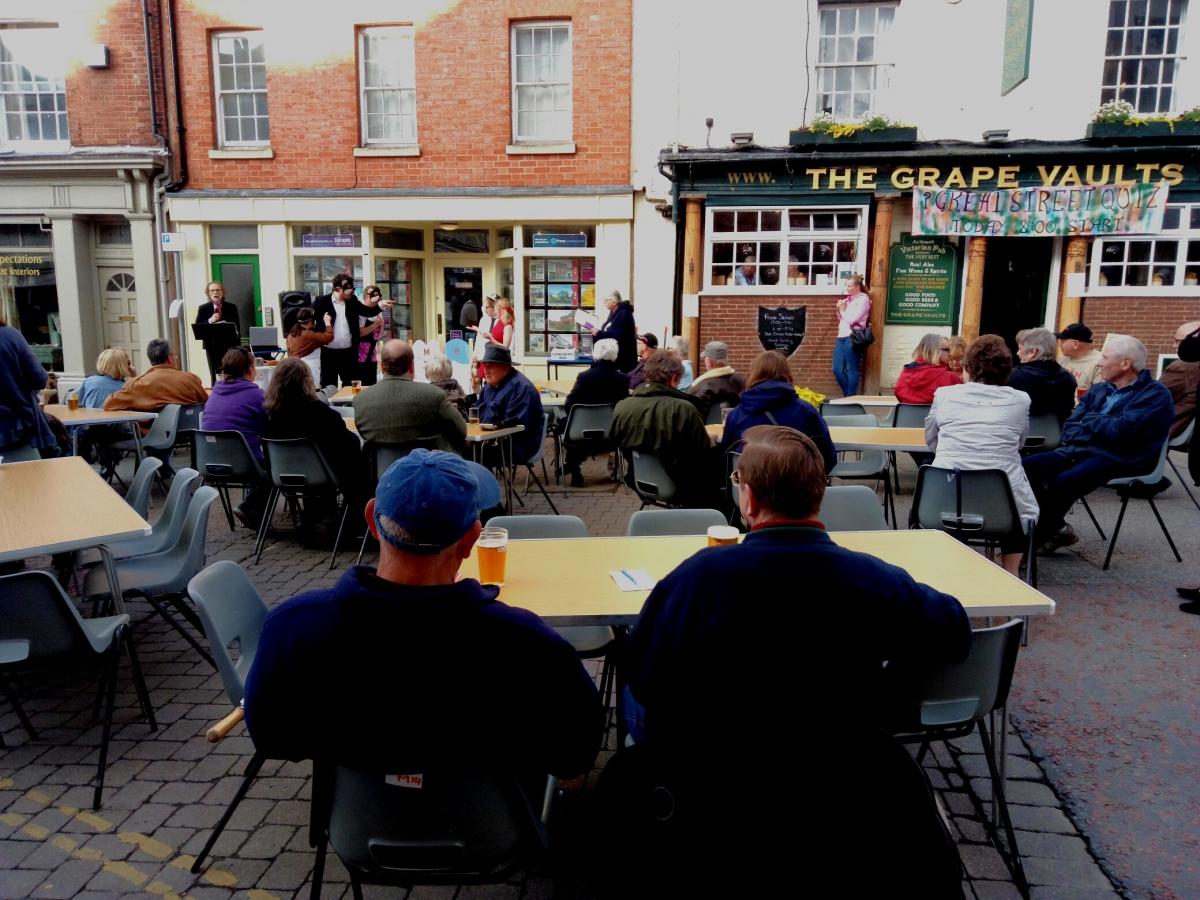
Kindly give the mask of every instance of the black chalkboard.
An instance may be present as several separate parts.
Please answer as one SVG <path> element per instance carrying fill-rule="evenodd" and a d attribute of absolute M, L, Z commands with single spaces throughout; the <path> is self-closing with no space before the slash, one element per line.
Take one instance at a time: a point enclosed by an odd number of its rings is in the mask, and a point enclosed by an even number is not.
<path fill-rule="evenodd" d="M 758 307 L 758 336 L 761 344 L 765 350 L 777 350 L 788 356 L 792 355 L 799 347 L 805 337 L 806 317 L 806 306 L 792 309 L 781 306 L 776 308 Z"/>

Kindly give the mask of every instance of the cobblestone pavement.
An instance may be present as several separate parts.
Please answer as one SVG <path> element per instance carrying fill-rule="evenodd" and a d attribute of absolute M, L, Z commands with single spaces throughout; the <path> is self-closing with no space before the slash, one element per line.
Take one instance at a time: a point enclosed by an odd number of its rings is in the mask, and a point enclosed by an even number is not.
<path fill-rule="evenodd" d="M 1044 563 L 1041 584 L 1060 602 L 1058 616 L 1034 621 L 1033 638 L 1020 659 L 1012 706 L 1017 729 L 1008 738 L 1009 797 L 1033 897 L 1200 896 L 1195 874 L 1196 746 L 1194 653 L 1197 619 L 1179 614 L 1162 595 L 1181 569 L 1170 558 L 1146 509 L 1131 511 L 1111 573 L 1098 573 L 1100 544 L 1082 528 L 1084 548 Z M 118 896 L 283 897 L 307 890 L 314 857 L 306 833 L 310 765 L 268 762 L 218 843 L 206 872 L 194 877 L 187 869 L 234 792 L 253 749 L 242 727 L 218 745 L 208 744 L 203 732 L 229 710 L 218 676 L 141 604 L 133 604 L 139 650 L 161 728 L 152 735 L 138 718 L 136 699 L 124 668 L 118 686 L 116 722 L 102 807 L 89 811 L 100 728 L 91 724 L 92 678 L 62 678 L 26 700 L 40 738 L 30 742 L 9 707 L 0 708 L 0 729 L 9 748 L 0 752 L 0 897 L 96 898 Z M 924 762 L 964 860 L 967 896 L 983 900 L 1019 896 L 984 827 L 990 811 L 986 766 L 976 737 L 934 748 Z M 304 549 L 282 529 L 249 574 L 270 604 L 337 578 L 327 571 L 328 552 Z M 602 460 L 585 467 L 589 486 L 552 496 L 561 511 L 583 517 L 593 534 L 622 534 L 637 499 L 606 481 Z M 518 873 L 509 884 L 458 890 L 461 897 L 592 896 L 589 887 L 539 870 Z M 216 506 L 209 528 L 209 558 L 247 562 L 254 540 L 244 528 L 232 534 Z M 1195 510 L 1175 487 L 1160 504 L 1190 560 L 1196 553 Z M 346 873 L 331 855 L 324 897 L 349 896 Z M 1105 498 L 1093 504 L 1103 523 L 1115 520 L 1115 503 Z M 585 803 L 606 749 L 589 779 L 568 802 Z M 529 513 L 550 511 L 536 491 L 525 499 Z M 900 514 L 903 519 L 915 474 L 908 467 Z M 448 889 L 416 889 L 413 898 L 450 896 Z M 400 896 L 399 890 L 368 890 L 368 896 Z M 1156 649 L 1149 658 L 1129 659 L 1148 645 Z M 869 857 L 868 834 L 853 842 Z M 339 568 L 353 561 L 343 550 Z"/>

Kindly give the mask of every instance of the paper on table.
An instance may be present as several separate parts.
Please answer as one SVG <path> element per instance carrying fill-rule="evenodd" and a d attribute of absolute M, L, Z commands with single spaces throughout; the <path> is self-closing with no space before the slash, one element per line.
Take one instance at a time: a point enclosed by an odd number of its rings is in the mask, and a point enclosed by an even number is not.
<path fill-rule="evenodd" d="M 621 569 L 613 571 L 609 574 L 622 592 L 652 590 L 656 583 L 646 570 L 627 570 Z"/>

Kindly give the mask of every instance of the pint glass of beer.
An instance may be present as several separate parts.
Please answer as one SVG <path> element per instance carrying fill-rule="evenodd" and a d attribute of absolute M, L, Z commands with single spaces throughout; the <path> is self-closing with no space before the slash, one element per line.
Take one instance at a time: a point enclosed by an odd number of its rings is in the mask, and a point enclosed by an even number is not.
<path fill-rule="evenodd" d="M 72 411 L 77 411 L 79 408 L 79 395 L 77 391 L 73 391 L 68 394 L 68 408 Z"/>
<path fill-rule="evenodd" d="M 504 584 L 508 537 L 507 529 L 496 527 L 484 527 L 481 532 L 477 542 L 477 553 L 480 583 L 501 585 Z"/>
<path fill-rule="evenodd" d="M 727 525 L 718 525 L 714 526 L 710 526 L 707 531 L 707 546 L 717 546 L 737 543 L 740 535 L 739 531 L 736 527 Z"/>

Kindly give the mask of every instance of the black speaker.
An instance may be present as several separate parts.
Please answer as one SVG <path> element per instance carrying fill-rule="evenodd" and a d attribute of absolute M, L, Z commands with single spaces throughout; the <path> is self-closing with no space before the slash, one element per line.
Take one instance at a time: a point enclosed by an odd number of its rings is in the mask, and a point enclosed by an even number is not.
<path fill-rule="evenodd" d="M 308 291 L 286 290 L 278 293 L 281 320 L 283 325 L 283 334 L 287 335 L 295 321 L 295 317 L 300 309 L 313 306 L 312 296 Z"/>

